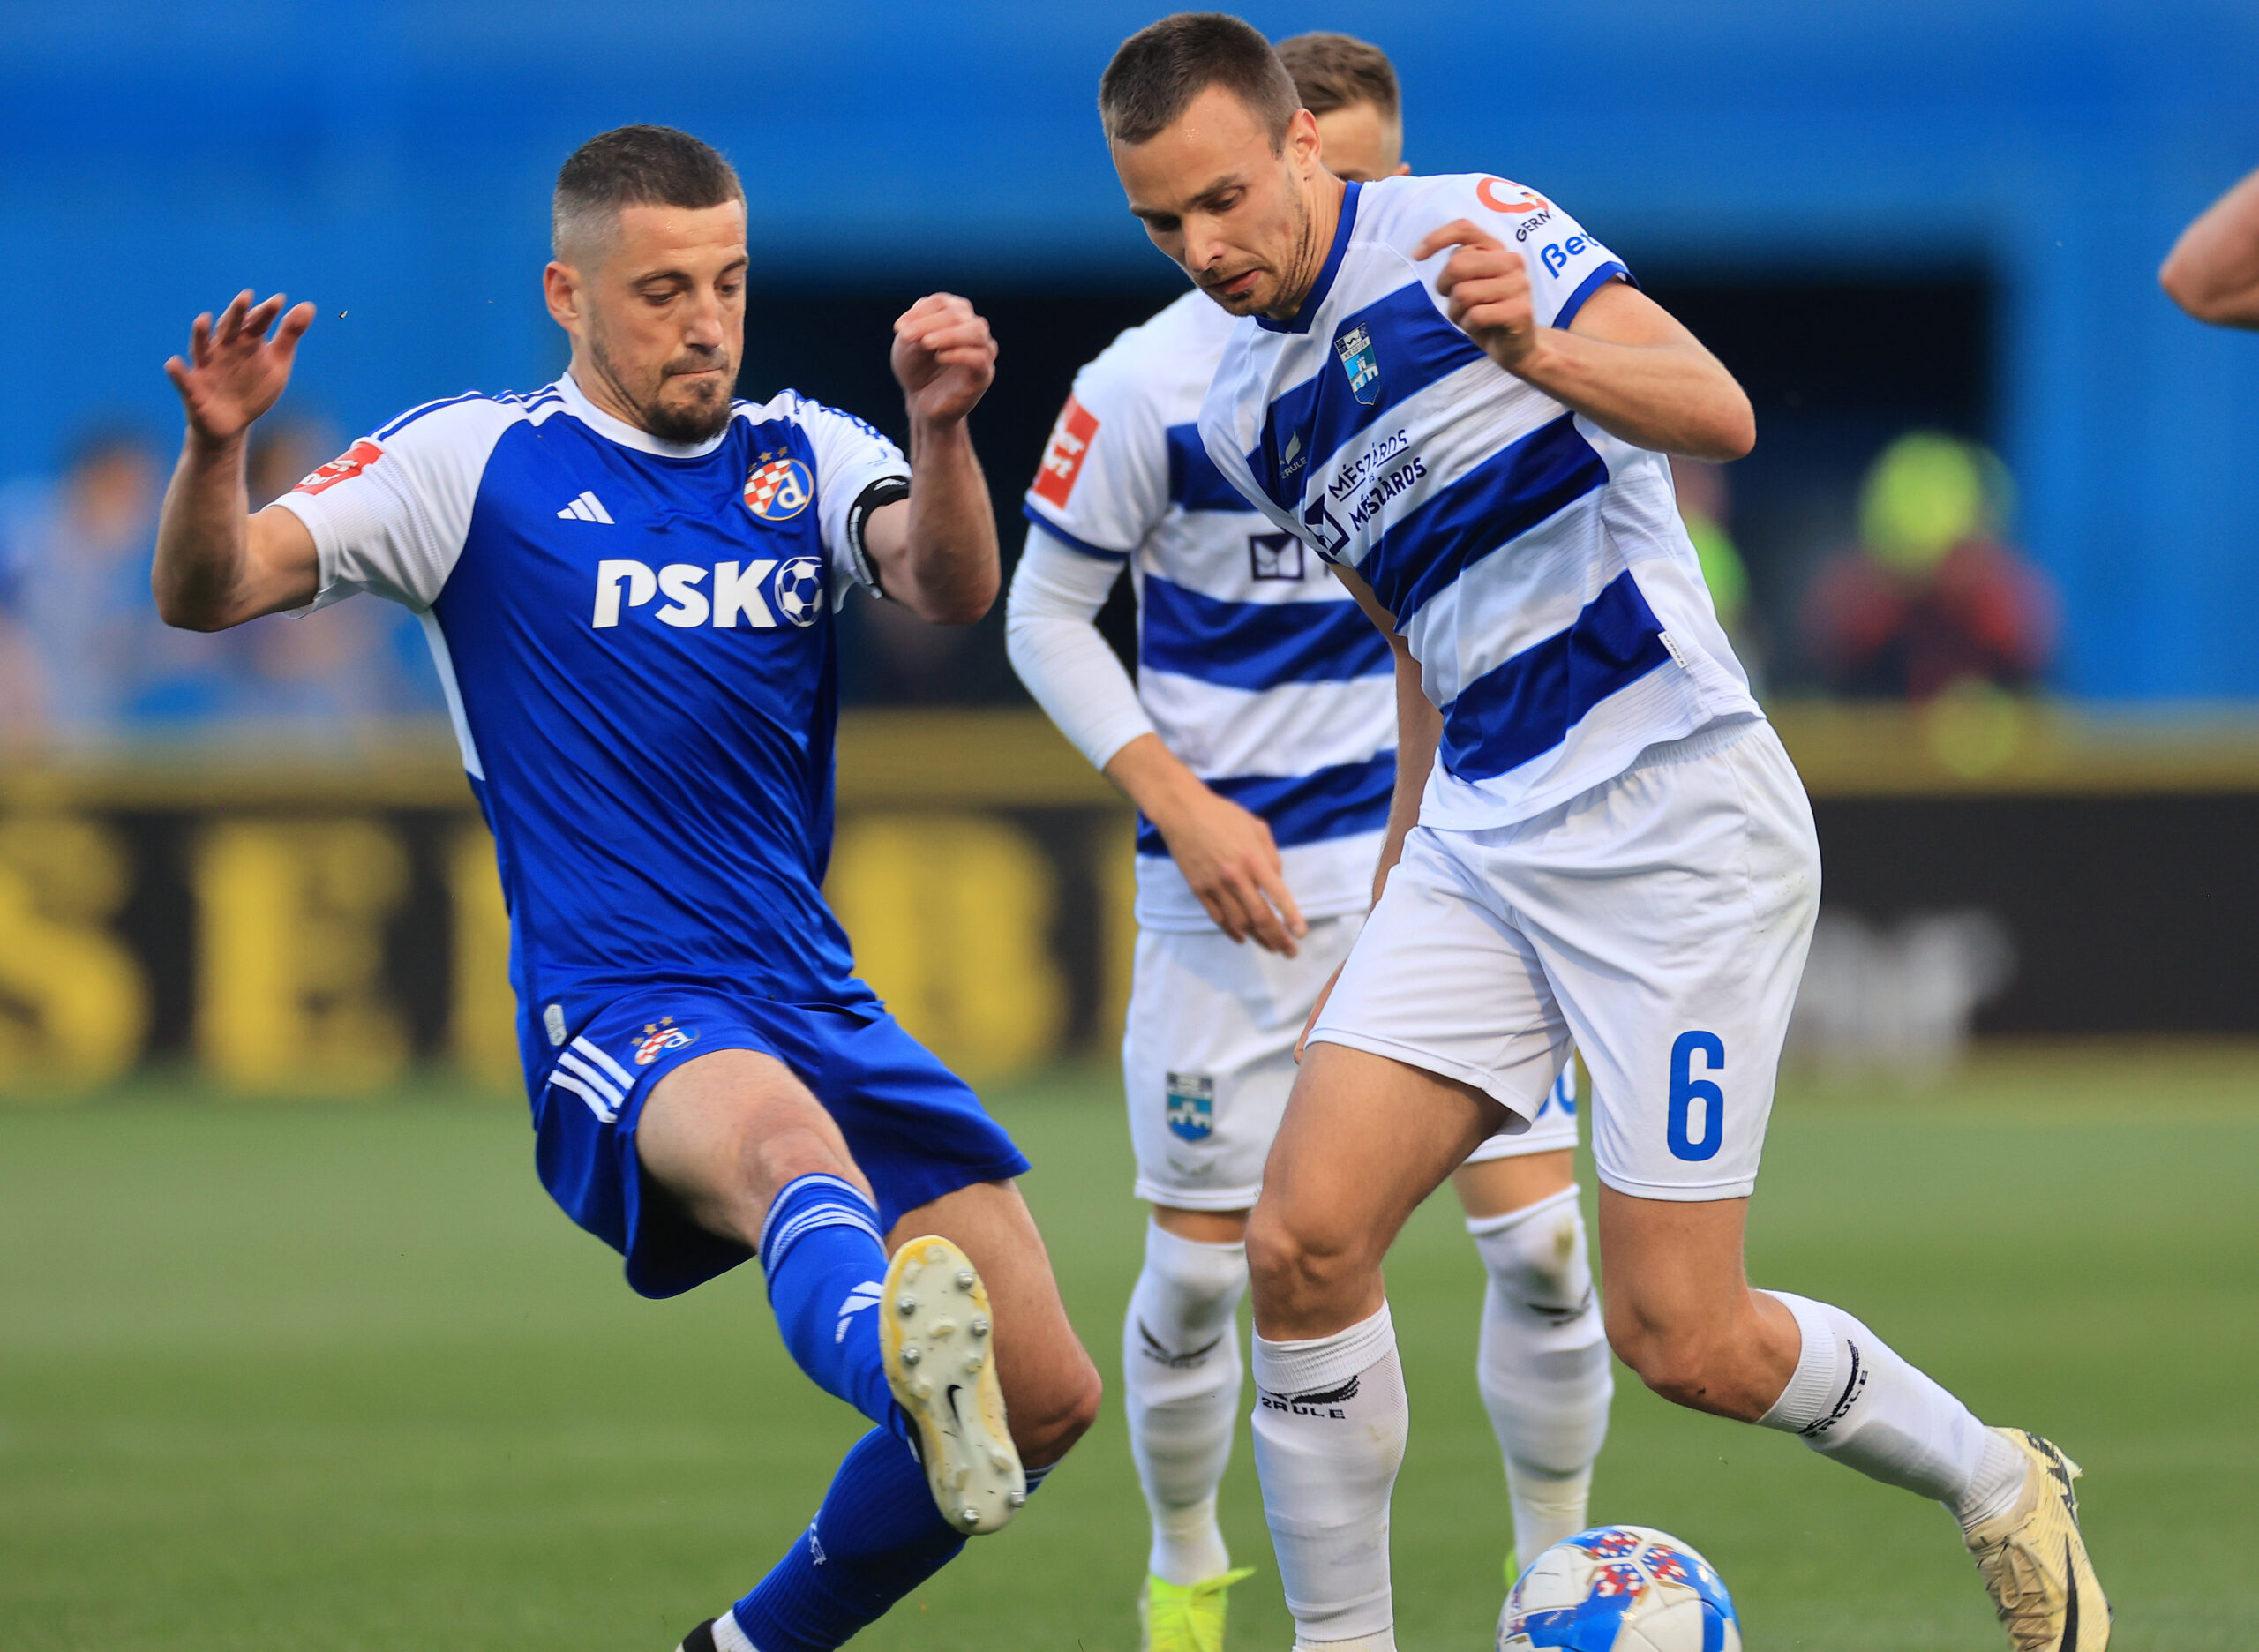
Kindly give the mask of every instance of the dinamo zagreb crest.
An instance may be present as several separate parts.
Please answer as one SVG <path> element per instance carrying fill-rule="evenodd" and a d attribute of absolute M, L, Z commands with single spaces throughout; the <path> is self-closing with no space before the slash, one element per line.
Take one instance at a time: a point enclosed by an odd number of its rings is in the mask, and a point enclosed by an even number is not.
<path fill-rule="evenodd" d="M 756 460 L 745 485 L 744 497 L 747 507 L 756 516 L 769 522 L 781 522 L 797 516 L 814 498 L 814 484 L 806 467 L 792 456 L 763 456 Z"/>
<path fill-rule="evenodd" d="M 1353 395 L 1360 404 L 1371 406 L 1378 396 L 1381 373 L 1377 353 L 1367 326 L 1360 324 L 1345 332 L 1335 342 L 1335 350 L 1348 380 Z"/>
<path fill-rule="evenodd" d="M 687 1047 L 696 1041 L 694 1031 L 674 1025 L 671 1016 L 658 1024 L 647 1024 L 644 1033 L 634 1047 L 634 1060 L 638 1065 L 649 1065 L 665 1050 Z"/>
<path fill-rule="evenodd" d="M 1213 1129 L 1214 1081 L 1212 1077 L 1170 1072 L 1167 1078 L 1167 1117 L 1170 1131 L 1183 1140 L 1195 1143 L 1209 1137 Z"/>

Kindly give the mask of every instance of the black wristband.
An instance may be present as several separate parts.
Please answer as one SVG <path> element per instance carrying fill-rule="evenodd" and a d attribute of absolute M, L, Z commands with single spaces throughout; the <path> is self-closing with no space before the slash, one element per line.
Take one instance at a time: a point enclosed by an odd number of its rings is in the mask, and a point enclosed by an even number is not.
<path fill-rule="evenodd" d="M 882 598 L 885 595 L 868 555 L 865 542 L 865 531 L 870 515 L 882 507 L 908 498 L 910 490 L 907 479 L 889 476 L 869 484 L 851 505 L 846 518 L 845 528 L 848 552 L 852 574 L 857 582 Z"/>

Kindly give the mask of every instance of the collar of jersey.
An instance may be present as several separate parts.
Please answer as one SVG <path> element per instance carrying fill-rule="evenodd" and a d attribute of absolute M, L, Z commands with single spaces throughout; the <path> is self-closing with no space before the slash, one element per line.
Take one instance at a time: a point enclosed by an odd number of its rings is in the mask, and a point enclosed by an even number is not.
<path fill-rule="evenodd" d="M 655 455 L 682 459 L 701 458 L 716 451 L 728 437 L 728 426 L 713 438 L 701 443 L 688 444 L 667 441 L 619 420 L 597 408 L 581 390 L 569 369 L 555 385 L 565 403 L 567 411 L 598 434 L 617 444 Z"/>
<path fill-rule="evenodd" d="M 1293 318 L 1283 321 L 1259 315 L 1255 318 L 1258 326 L 1269 331 L 1295 334 L 1306 333 L 1326 298 L 1337 275 L 1355 222 L 1361 185 L 1357 181 L 1347 182 L 1336 232 L 1325 263 L 1310 291 Z"/>

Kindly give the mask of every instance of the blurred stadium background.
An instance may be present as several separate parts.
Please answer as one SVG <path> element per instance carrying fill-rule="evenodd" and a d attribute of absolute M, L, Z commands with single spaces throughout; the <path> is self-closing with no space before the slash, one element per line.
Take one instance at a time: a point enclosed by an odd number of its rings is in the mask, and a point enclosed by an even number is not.
<path fill-rule="evenodd" d="M 135 1642 L 131 1613 L 95 1620 L 72 1603 L 133 1555 L 176 1557 L 158 1569 L 199 1611 L 333 1583 L 365 1555 L 419 1568 L 443 1541 L 344 1533 L 301 1566 L 293 1452 L 353 1475 L 447 1459 L 472 1423 L 351 1417 L 395 1374 L 408 1386 L 488 1359 L 482 1292 L 529 1292 L 531 1330 L 490 1355 L 493 1377 L 565 1407 L 621 1370 L 672 1385 L 681 1370 L 635 1340 L 660 1323 L 612 1287 L 599 1258 L 536 1203 L 521 1140 L 406 1101 L 515 1093 L 506 941 L 490 851 L 455 760 L 420 636 L 374 602 L 215 637 L 164 632 L 149 610 L 146 567 L 176 407 L 159 370 L 192 318 L 248 283 L 320 307 L 290 392 L 255 459 L 254 489 L 279 493 L 349 439 L 411 404 L 468 387 L 529 388 L 560 371 L 537 276 L 559 160 L 582 137 L 655 119 L 698 132 L 740 167 L 752 197 L 755 294 L 742 391 L 791 385 L 900 432 L 885 329 L 906 299 L 939 285 L 966 292 L 993 319 L 1002 376 L 975 422 L 1008 555 L 1019 501 L 1075 368 L 1176 289 L 1122 206 L 1092 114 L 1095 79 L 1114 43 L 1157 13 L 1107 2 L 0 6 L 0 307 L 14 319 L 0 402 L 0 1591 L 32 1606 L 24 1645 Z M 2164 298 L 2153 274 L 2175 234 L 2259 158 L 2259 19 L 2222 0 L 1841 0 L 1571 7 L 1259 5 L 1245 14 L 1272 34 L 1340 27 L 1376 41 L 1400 69 L 1419 170 L 1497 170 L 1546 191 L 1625 254 L 1751 388 L 1758 451 L 1681 496 L 1767 702 L 1816 799 L 1828 876 L 1782 1125 L 1803 1183 L 1768 1252 L 1930 1281 L 1948 1263 L 1915 1207 L 1879 1199 L 1860 1172 L 1963 1164 L 1925 1191 L 1991 1198 L 1968 1158 L 2047 1131 L 2048 1172 L 2083 1220 L 2128 1187 L 2140 1200 L 2195 1186 L 2184 1227 L 2098 1229 L 2081 1335 L 2128 1389 L 2155 1375 L 2135 1356 L 2143 1282 L 2210 1246 L 2204 1311 L 2258 1322 L 2248 1225 L 2218 1227 L 2259 1093 L 2259 341 L 2198 327 Z M 1000 609 L 986 624 L 934 633 L 860 601 L 848 617 L 833 892 L 860 962 L 913 1028 L 1069 1158 L 1039 1209 L 1107 1204 L 1090 1233 L 1062 1243 L 1062 1269 L 1095 1348 L 1125 1291 L 1135 1217 L 1106 1065 L 1127 989 L 1130 818 L 1020 693 L 1003 657 Z M 1808 1516 L 1800 1463 L 1729 1497 L 1738 1536 L 1696 1534 L 1794 1607 L 1775 1622 L 1835 1645 L 1983 1645 L 1989 1630 L 1940 1569 L 1937 1623 L 1812 1604 L 1837 1585 L 1780 1555 Z M 346 1295 L 398 1334 L 343 1330 L 317 1304 L 349 1246 L 260 1261 L 268 1316 L 230 1307 L 216 1277 L 332 1220 L 385 1250 L 372 1195 L 284 1192 L 298 1177 L 389 1176 L 446 1234 Z M 2203 1468 L 2219 1566 L 2247 1573 L 2232 1539 L 2254 1530 L 2225 1478 L 2256 1465 L 2249 1429 L 2123 1440 L 2160 1516 Z M 742 1429 L 736 1375 L 637 1447 L 696 1465 L 684 1507 L 642 1511 L 621 1577 L 724 1506 L 706 1429 Z M 1627 1399 L 1619 1485 L 1699 1506 L 1727 1447 Z M 507 1477 L 437 1505 L 469 1531 L 484 1496 L 617 1508 L 615 1447 L 577 1435 L 540 1488 Z M 1123 1644 L 1122 1614 L 1077 1615 L 1077 1569 L 1103 1522 L 1069 1496 L 1052 1601 L 1029 1625 L 1049 1646 Z M 2250 1645 L 2259 1614 L 2248 1584 L 2219 1611 L 2158 1550 L 2173 1645 Z M 477 1595 L 542 1548 L 541 1532 L 499 1523 L 435 1583 L 432 1611 Z M 274 1566 L 197 1546 L 222 1460 L 282 1499 L 237 1508 Z M 593 1604 L 464 1626 L 463 1645 L 602 1624 L 660 1645 L 666 1626 Z M 269 1110 L 184 1124 L 180 1100 L 371 1097 L 404 1103 L 374 1115 Z M 219 1333 L 132 1281 L 173 1236 L 212 1269 L 166 1300 L 212 1307 Z M 137 1409 L 118 1361 L 236 1399 Z M 2201 1416 L 2225 1404 L 2195 1368 L 2248 1358 L 2243 1332 L 2203 1342 L 2177 1401 Z M 413 1644 L 443 1616 L 356 1600 L 370 1645 Z M 2047 1221 L 2065 1208 L 2033 1191 L 1993 1211 L 1988 1242 L 2038 1273 L 2009 1210 Z M 825 1441 L 750 1541 L 764 1560 L 820 1479 Z M 751 1574 L 733 1539 L 724 1566 L 711 1537 L 678 1572 L 710 1592 Z M 1947 1311 L 1980 1396 L 1983 1341 L 1974 1280 Z M 1471 1273 L 1440 1294 L 1437 1347 L 1472 1339 Z M 320 1613 L 244 1621 L 211 1644 L 293 1637 Z M 1482 1593 L 1444 1590 L 1421 1625 L 1456 1634 Z M 507 1189 L 508 1220 L 465 1222 L 451 1194 Z M 1481 1457 L 1472 1392 L 1437 1401 Z M 1103 1440 L 1084 1454 L 1118 1498 L 1127 1463 Z M 1447 1509 L 1399 1528 L 1454 1541 Z"/>

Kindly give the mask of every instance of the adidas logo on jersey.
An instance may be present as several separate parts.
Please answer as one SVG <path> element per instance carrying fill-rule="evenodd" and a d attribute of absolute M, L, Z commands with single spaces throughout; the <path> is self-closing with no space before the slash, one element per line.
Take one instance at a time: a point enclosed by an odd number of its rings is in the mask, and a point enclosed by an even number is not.
<path fill-rule="evenodd" d="M 555 513 L 559 519 L 578 520 L 611 525 L 614 521 L 592 492 L 584 491 L 566 507 Z"/>

